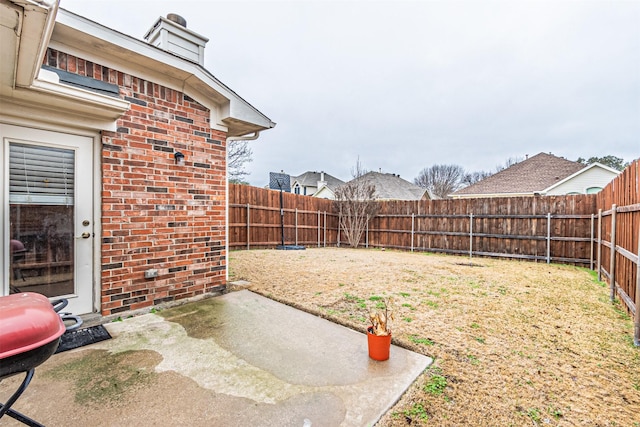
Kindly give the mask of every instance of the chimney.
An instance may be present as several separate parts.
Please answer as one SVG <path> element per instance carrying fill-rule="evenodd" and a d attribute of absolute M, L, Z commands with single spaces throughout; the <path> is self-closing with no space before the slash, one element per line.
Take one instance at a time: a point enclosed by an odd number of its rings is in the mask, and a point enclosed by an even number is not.
<path fill-rule="evenodd" d="M 160 17 L 145 35 L 144 38 L 148 43 L 188 60 L 204 66 L 204 49 L 208 39 L 188 29 L 186 20 L 178 14 L 168 14 L 166 18 Z"/>
<path fill-rule="evenodd" d="M 320 179 L 317 183 L 317 189 L 319 190 L 323 187 L 327 185 L 326 181 L 325 180 L 325 175 L 324 171 L 321 171 L 320 174 Z"/>

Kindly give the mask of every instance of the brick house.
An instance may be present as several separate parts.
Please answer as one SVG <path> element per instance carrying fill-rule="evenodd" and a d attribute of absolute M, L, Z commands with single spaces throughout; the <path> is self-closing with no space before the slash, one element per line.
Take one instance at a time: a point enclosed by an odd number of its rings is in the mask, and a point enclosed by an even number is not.
<path fill-rule="evenodd" d="M 59 8 L 57 0 L 39 1 L 9 0 L 0 4 L 3 19 L 0 23 L 0 116 L 1 218 L 0 241 L 2 245 L 0 295 L 16 292 L 35 291 L 53 298 L 63 295 L 70 300 L 70 311 L 80 314 L 109 315 L 219 293 L 225 289 L 227 277 L 227 203 L 226 148 L 229 138 L 252 139 L 275 124 L 204 69 L 204 50 L 207 39 L 187 28 L 183 18 L 173 15 L 158 19 L 141 41 Z"/>

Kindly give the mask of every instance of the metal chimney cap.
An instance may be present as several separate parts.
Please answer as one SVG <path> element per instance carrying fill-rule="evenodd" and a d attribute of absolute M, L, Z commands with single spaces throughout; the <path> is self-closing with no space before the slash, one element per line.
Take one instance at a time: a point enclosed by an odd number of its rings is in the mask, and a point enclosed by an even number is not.
<path fill-rule="evenodd" d="M 187 28 L 187 21 L 181 16 L 177 14 L 173 13 L 168 13 L 166 19 L 186 28 Z"/>

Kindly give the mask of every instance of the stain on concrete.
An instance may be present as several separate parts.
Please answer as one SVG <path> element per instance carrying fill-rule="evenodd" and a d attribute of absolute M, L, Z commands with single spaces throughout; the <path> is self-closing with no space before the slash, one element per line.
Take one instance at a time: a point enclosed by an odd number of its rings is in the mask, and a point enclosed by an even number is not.
<path fill-rule="evenodd" d="M 157 377 L 154 368 L 163 358 L 155 351 L 127 351 L 122 353 L 112 354 L 103 350 L 99 351 L 84 351 L 77 357 L 65 363 L 60 364 L 54 368 L 44 372 L 45 377 L 59 380 L 70 381 L 73 385 L 74 398 L 77 403 L 84 404 L 96 404 L 101 405 L 106 403 L 121 400 L 138 389 L 151 386 Z"/>
<path fill-rule="evenodd" d="M 105 325 L 114 339 L 94 344 L 90 347 L 110 356 L 123 355 L 121 359 L 113 359 L 117 365 L 129 366 L 124 361 L 139 354 L 154 354 L 161 359 L 153 367 L 156 382 L 135 391 L 136 400 L 148 401 L 171 419 L 171 425 L 257 425 L 302 426 L 307 419 L 312 425 L 347 426 L 360 426 L 374 423 L 397 399 L 402 392 L 431 361 L 425 357 L 394 346 L 389 361 L 379 362 L 369 359 L 365 335 L 292 308 L 247 291 L 239 291 L 219 297 L 136 317 Z M 123 399 L 118 405 L 127 407 L 118 416 L 122 426 L 138 417 L 149 422 L 159 419 L 151 409 L 130 407 L 129 402 Z M 170 404 L 175 401 L 190 402 L 186 407 L 163 407 L 161 403 Z M 125 371 L 120 374 L 124 380 L 135 377 L 135 373 Z M 156 390 L 166 396 L 154 396 Z M 191 403 L 189 393 L 197 397 Z M 103 381 L 107 388 L 111 379 Z"/>
<path fill-rule="evenodd" d="M 201 301 L 157 312 L 162 317 L 168 321 L 180 324 L 185 330 L 189 337 L 200 339 L 214 338 L 216 329 L 222 327 L 230 319 L 225 319 L 224 315 L 226 302 L 216 298 L 210 298 Z"/>
<path fill-rule="evenodd" d="M 147 314 L 133 319 L 107 325 L 109 331 L 115 339 L 95 344 L 93 348 L 103 348 L 116 353 L 147 350 L 157 351 L 162 357 L 162 361 L 155 368 L 157 372 L 174 371 L 194 380 L 202 387 L 216 392 L 272 404 L 289 398 L 299 393 L 312 392 L 311 388 L 287 383 L 265 370 L 250 364 L 233 353 L 219 346 L 215 340 L 190 337 L 180 324 L 167 321 L 155 314 Z"/>

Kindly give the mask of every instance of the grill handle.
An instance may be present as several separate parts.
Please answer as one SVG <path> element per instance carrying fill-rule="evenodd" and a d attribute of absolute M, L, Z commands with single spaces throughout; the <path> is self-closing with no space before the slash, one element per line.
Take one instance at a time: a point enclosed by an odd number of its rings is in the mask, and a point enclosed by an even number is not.
<path fill-rule="evenodd" d="M 80 316 L 74 315 L 70 313 L 61 313 L 60 316 L 62 320 L 65 325 L 66 331 L 65 333 L 71 332 L 76 330 L 82 326 L 83 322 Z"/>
<path fill-rule="evenodd" d="M 59 313 L 60 311 L 68 305 L 68 300 L 66 299 L 60 299 L 58 300 L 52 301 L 51 303 L 55 312 Z"/>

